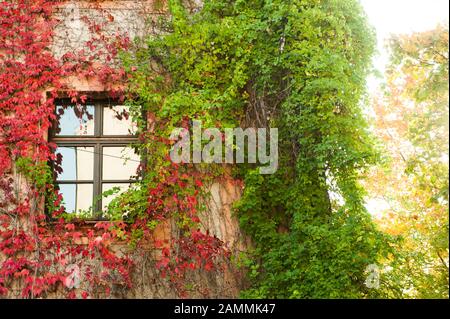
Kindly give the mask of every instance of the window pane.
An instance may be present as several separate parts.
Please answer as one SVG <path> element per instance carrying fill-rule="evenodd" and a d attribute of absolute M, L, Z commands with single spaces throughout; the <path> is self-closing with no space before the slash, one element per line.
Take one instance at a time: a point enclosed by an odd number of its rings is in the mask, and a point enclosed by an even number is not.
<path fill-rule="evenodd" d="M 104 114 L 103 121 L 103 135 L 132 135 L 136 133 L 137 129 L 136 124 L 132 122 L 131 116 L 129 113 L 129 106 L 116 105 L 111 107 L 104 107 L 103 110 Z"/>
<path fill-rule="evenodd" d="M 79 105 L 75 106 L 68 106 L 66 109 L 61 106 L 57 106 L 56 109 L 57 114 L 60 118 L 57 124 L 58 127 L 56 135 L 69 136 L 79 136 L 94 135 L 94 106 L 90 105 Z"/>
<path fill-rule="evenodd" d="M 120 188 L 120 191 L 114 194 L 107 197 L 103 197 L 102 199 L 102 203 L 103 209 L 107 209 L 106 208 L 113 199 L 117 196 L 122 193 L 129 188 L 131 184 L 127 183 L 104 183 L 102 186 L 102 193 L 111 189 L 114 187 L 116 187 Z"/>
<path fill-rule="evenodd" d="M 58 176 L 57 180 L 93 180 L 94 158 L 94 147 L 58 147 L 56 152 L 62 155 L 62 165 L 63 172 Z"/>
<path fill-rule="evenodd" d="M 140 163 L 140 159 L 138 155 L 134 153 L 133 149 L 129 147 L 103 147 L 102 161 L 103 165 L 103 169 L 102 176 L 103 180 L 128 180 L 135 176 L 138 167 Z"/>
<path fill-rule="evenodd" d="M 93 201 L 93 184 L 60 184 L 59 187 L 61 193 L 63 197 L 64 205 L 67 213 L 73 213 L 78 212 L 81 210 L 85 211 L 92 207 Z"/>

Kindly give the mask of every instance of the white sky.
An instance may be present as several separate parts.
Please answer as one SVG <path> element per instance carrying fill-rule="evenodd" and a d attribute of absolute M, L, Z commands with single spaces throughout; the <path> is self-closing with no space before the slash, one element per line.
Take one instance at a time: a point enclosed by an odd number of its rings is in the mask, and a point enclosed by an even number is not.
<path fill-rule="evenodd" d="M 378 70 L 383 71 L 384 67 L 388 60 L 387 50 L 384 47 L 385 41 L 391 34 L 406 33 L 429 30 L 434 28 L 439 23 L 448 23 L 449 19 L 449 0 L 360 0 L 369 18 L 369 22 L 375 27 L 377 34 L 379 55 L 375 58 L 374 65 Z M 369 82 L 369 88 L 373 88 L 378 81 L 372 78 Z"/>

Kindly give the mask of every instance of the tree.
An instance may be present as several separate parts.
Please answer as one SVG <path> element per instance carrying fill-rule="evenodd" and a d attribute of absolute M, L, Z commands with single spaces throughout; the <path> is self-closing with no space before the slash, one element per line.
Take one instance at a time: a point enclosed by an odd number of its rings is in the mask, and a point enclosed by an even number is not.
<path fill-rule="evenodd" d="M 365 82 L 374 48 L 374 37 L 361 7 L 355 0 L 290 0 L 257 0 L 245 1 L 213 0 L 205 1 L 203 9 L 196 14 L 188 15 L 179 1 L 173 0 L 170 4 L 173 19 L 167 34 L 149 37 L 143 50 L 125 62 L 131 67 L 136 66 L 131 89 L 138 98 L 138 103 L 154 114 L 169 135 L 172 128 L 200 118 L 206 126 L 227 127 L 277 127 L 280 133 L 280 168 L 276 174 L 263 177 L 253 165 L 243 166 L 235 174 L 245 181 L 244 193 L 236 208 L 243 230 L 252 237 L 256 247 L 247 260 L 253 286 L 242 294 L 246 297 L 297 298 L 356 298 L 368 296 L 369 292 L 364 284 L 366 267 L 377 261 L 385 247 L 384 235 L 377 231 L 364 206 L 364 191 L 359 184 L 360 177 L 376 158 L 360 102 L 365 93 Z"/>
<path fill-rule="evenodd" d="M 390 64 L 386 73 L 386 84 L 381 95 L 374 100 L 374 108 L 376 115 L 374 124 L 376 133 L 382 142 L 387 153 L 385 164 L 374 169 L 366 185 L 371 197 L 382 199 L 389 207 L 379 220 L 385 231 L 402 237 L 401 243 L 396 247 L 398 254 L 390 260 L 392 269 L 385 274 L 391 285 L 397 287 L 393 292 L 395 297 L 441 298 L 448 298 L 449 280 L 449 272 L 448 182 L 449 105 L 448 96 L 448 26 L 439 26 L 430 31 L 392 37 L 389 42 L 391 54 Z"/>

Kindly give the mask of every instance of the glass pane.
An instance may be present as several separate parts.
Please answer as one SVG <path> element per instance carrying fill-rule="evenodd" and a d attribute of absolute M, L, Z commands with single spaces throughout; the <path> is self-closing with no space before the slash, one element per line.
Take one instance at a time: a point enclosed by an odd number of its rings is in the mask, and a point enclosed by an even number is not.
<path fill-rule="evenodd" d="M 129 106 L 116 105 L 111 107 L 104 107 L 103 110 L 104 113 L 103 118 L 103 135 L 132 135 L 136 133 L 137 129 L 136 124 L 132 122 L 131 116 L 129 113 Z"/>
<path fill-rule="evenodd" d="M 78 212 L 81 210 L 86 211 L 92 206 L 93 202 L 93 184 L 60 184 L 59 187 L 61 193 L 63 197 L 64 206 L 67 213 L 73 213 Z"/>
<path fill-rule="evenodd" d="M 79 105 L 75 106 L 69 106 L 65 108 L 61 106 L 56 107 L 57 116 L 59 116 L 57 132 L 56 135 L 69 136 L 79 136 L 94 135 L 94 106 L 90 105 Z"/>
<path fill-rule="evenodd" d="M 58 147 L 56 152 L 62 155 L 62 165 L 63 172 L 58 176 L 57 180 L 93 180 L 94 158 L 94 147 Z"/>
<path fill-rule="evenodd" d="M 128 183 L 104 183 L 102 186 L 102 193 L 111 189 L 114 187 L 118 187 L 121 190 L 113 195 L 112 195 L 105 197 L 102 198 L 102 203 L 103 209 L 105 209 L 113 199 L 117 196 L 122 193 L 130 187 L 130 184 Z"/>
<path fill-rule="evenodd" d="M 138 155 L 134 153 L 133 149 L 129 147 L 103 147 L 102 161 L 103 165 L 102 180 L 128 180 L 135 176 L 138 167 L 140 163 L 140 159 Z"/>

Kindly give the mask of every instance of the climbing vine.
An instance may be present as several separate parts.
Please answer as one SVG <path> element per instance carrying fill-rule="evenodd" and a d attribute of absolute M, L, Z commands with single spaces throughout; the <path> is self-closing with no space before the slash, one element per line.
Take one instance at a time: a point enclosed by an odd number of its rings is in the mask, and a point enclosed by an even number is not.
<path fill-rule="evenodd" d="M 245 297 L 287 298 L 354 298 L 376 296 L 376 291 L 369 291 L 364 284 L 367 265 L 374 264 L 389 252 L 389 239 L 377 231 L 363 205 L 364 190 L 358 184 L 366 169 L 377 160 L 377 155 L 362 114 L 365 94 L 365 79 L 370 71 L 370 59 L 374 50 L 374 36 L 357 1 L 349 0 L 232 1 L 216 0 L 204 1 L 202 11 L 190 14 L 179 0 L 169 1 L 172 15 L 166 35 L 148 37 L 142 49 L 124 57 L 125 65 L 133 72 L 129 88 L 136 96 L 135 100 L 154 114 L 157 122 L 162 123 L 161 135 L 168 136 L 173 128 L 200 119 L 206 127 L 277 127 L 280 132 L 280 168 L 275 175 L 262 176 L 253 165 L 242 165 L 234 170 L 235 177 L 244 181 L 243 198 L 235 205 L 242 229 L 253 239 L 254 248 L 243 262 L 248 268 L 252 286 L 241 294 Z"/>
<path fill-rule="evenodd" d="M 20 0 L 0 2 L 0 139 L 0 197 L 0 294 L 30 297 L 50 296 L 62 291 L 66 297 L 101 297 L 119 294 L 136 283 L 135 271 L 139 263 L 154 254 L 152 267 L 181 296 L 188 296 L 193 289 L 188 275 L 204 270 L 222 272 L 232 256 L 223 242 L 202 228 L 199 213 L 205 210 L 208 196 L 207 185 L 231 171 L 237 184 L 244 183 L 242 198 L 235 207 L 242 229 L 252 238 L 253 246 L 240 261 L 248 270 L 251 286 L 241 293 L 245 297 L 296 298 L 352 298 L 378 296 L 364 287 L 365 269 L 389 252 L 388 240 L 377 231 L 363 205 L 364 192 L 358 184 L 362 174 L 377 158 L 363 118 L 361 101 L 365 93 L 365 82 L 374 45 L 373 35 L 356 0 L 252 0 L 246 1 L 206 0 L 201 10 L 189 9 L 179 0 L 168 0 L 169 12 L 159 6 L 160 20 L 151 21 L 158 31 L 132 39 L 125 34 L 104 32 L 116 18 L 97 1 L 88 2 L 99 15 L 94 19 L 82 16 L 81 21 L 91 35 L 80 50 L 59 48 L 55 54 L 57 19 L 55 14 L 63 1 Z M 76 104 L 85 104 L 87 97 L 76 92 L 67 79 L 96 79 L 113 97 L 130 105 L 130 114 L 139 125 L 139 144 L 135 146 L 146 160 L 139 170 L 140 180 L 128 191 L 116 197 L 102 214 L 109 219 L 90 226 L 65 213 L 62 197 L 53 185 L 54 174 L 47 162 L 52 161 L 57 168 L 61 159 L 54 156 L 55 145 L 48 142 L 46 135 L 54 120 L 55 100 L 62 91 Z M 174 128 L 181 127 L 191 131 L 193 120 L 201 120 L 205 127 L 277 127 L 280 132 L 280 164 L 276 175 L 262 176 L 252 164 L 232 168 L 219 165 L 173 164 L 168 157 L 172 142 L 169 137 Z M 155 239 L 155 231 L 166 222 L 172 225 L 169 239 Z M 203 287 L 195 287 L 205 297 L 209 292 Z M 117 243 L 124 243 L 126 248 L 117 248 Z M 44 215 L 44 205 L 51 215 Z"/>
<path fill-rule="evenodd" d="M 117 14 L 102 6 L 102 1 L 91 1 L 85 4 L 94 17 L 84 14 L 70 1 L 20 0 L 0 2 L 0 159 L 0 239 L 0 295 L 29 298 L 60 296 L 71 298 L 107 297 L 126 293 L 136 282 L 133 273 L 138 261 L 160 251 L 162 255 L 152 258 L 155 273 L 170 279 L 169 283 L 179 295 L 186 296 L 187 290 L 184 281 L 188 270 L 217 270 L 217 259 L 228 254 L 220 240 L 200 230 L 197 211 L 201 206 L 199 199 L 204 179 L 201 174 L 187 173 L 163 157 L 150 159 L 140 169 L 141 181 L 125 195 L 117 197 L 103 215 L 109 219 L 88 225 L 74 215 L 66 214 L 63 199 L 53 182 L 56 175 L 61 169 L 61 156 L 55 156 L 56 145 L 47 141 L 47 133 L 59 115 L 55 115 L 55 100 L 61 96 L 70 98 L 74 104 L 84 105 L 89 97 L 70 84 L 74 78 L 80 81 L 93 81 L 105 91 L 109 93 L 109 97 L 123 102 L 127 97 L 125 88 L 129 75 L 119 62 L 118 54 L 131 49 L 132 42 L 126 28 L 110 30 Z M 153 140 L 154 136 L 140 110 L 132 107 L 130 111 L 140 127 L 141 151 L 147 146 L 168 143 L 163 139 Z M 155 228 L 164 220 L 176 220 L 178 232 L 175 237 L 162 240 L 154 239 Z M 78 13 L 77 26 L 81 28 L 77 48 L 70 46 L 71 34 L 64 34 L 65 22 L 75 21 L 66 14 Z M 164 15 L 164 7 L 157 0 L 151 12 Z"/>

